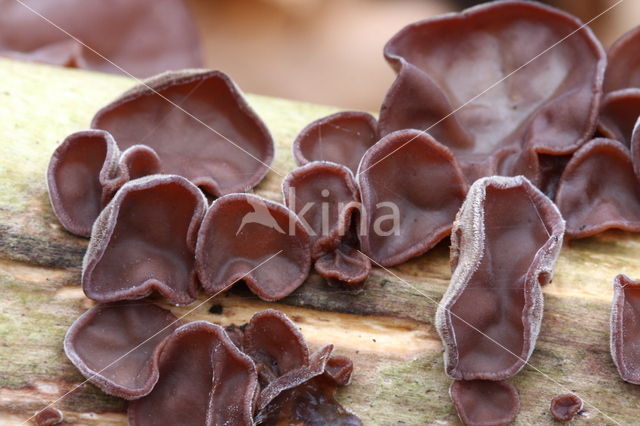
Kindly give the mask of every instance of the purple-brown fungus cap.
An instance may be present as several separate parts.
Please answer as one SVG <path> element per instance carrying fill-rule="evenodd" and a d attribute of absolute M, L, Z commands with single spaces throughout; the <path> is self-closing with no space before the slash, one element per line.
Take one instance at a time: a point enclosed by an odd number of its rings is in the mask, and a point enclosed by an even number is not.
<path fill-rule="evenodd" d="M 82 283 L 85 294 L 91 299 L 103 302 L 144 298 L 155 290 L 164 296 L 171 304 L 187 304 L 193 302 L 197 295 L 197 279 L 194 267 L 197 233 L 206 209 L 206 199 L 198 188 L 182 177 L 173 175 L 153 175 L 131 181 L 124 185 L 102 212 L 94 224 L 92 235 L 83 263 Z"/>
<path fill-rule="evenodd" d="M 635 174 L 629 151 L 621 142 L 608 139 L 595 139 L 579 149 L 569 162 L 561 178 L 556 197 L 556 203 L 567 222 L 566 233 L 569 238 L 581 238 L 590 236 L 611 228 L 640 232 L 640 184 Z"/>
<path fill-rule="evenodd" d="M 302 284 L 308 275 L 311 264 L 310 241 L 307 231 L 295 214 L 283 205 L 252 194 L 230 194 L 217 199 L 212 204 L 206 214 L 199 232 L 196 253 L 196 267 L 200 281 L 207 294 L 214 294 L 225 290 L 240 280 L 244 280 L 252 291 L 263 300 L 272 301 L 280 299 L 290 294 Z"/>
<path fill-rule="evenodd" d="M 208 425 L 212 426 L 235 425 L 253 425 L 254 402 L 258 388 L 258 381 L 254 365 L 250 358 L 239 350 L 229 338 L 222 327 L 203 321 L 196 321 L 180 327 L 166 341 L 161 350 L 159 357 L 160 379 L 150 394 L 129 404 L 128 412 L 130 424 L 134 426 L 157 425 Z"/>
<path fill-rule="evenodd" d="M 37 426 L 52 426 L 60 424 L 64 421 L 64 416 L 62 412 L 56 408 L 49 406 L 43 409 L 36 414 L 34 419 Z"/>
<path fill-rule="evenodd" d="M 627 88 L 640 88 L 640 26 L 638 26 L 623 35 L 611 45 L 607 52 L 608 62 L 604 83 L 604 91 L 609 92 Z"/>
<path fill-rule="evenodd" d="M 317 259 L 314 265 L 315 270 L 332 284 L 336 284 L 353 289 L 358 289 L 363 285 L 371 270 L 371 262 L 369 258 L 361 252 L 348 244 L 340 244 L 340 246 L 331 252 Z"/>
<path fill-rule="evenodd" d="M 312 241 L 312 257 L 316 259 L 338 247 L 342 239 L 350 228 L 354 210 L 359 209 L 359 194 L 353 175 L 347 167 L 335 163 L 314 161 L 296 169 L 286 176 L 282 185 L 282 189 L 285 205 L 298 215 L 307 228 Z"/>
<path fill-rule="evenodd" d="M 582 410 L 583 406 L 583 400 L 574 394 L 562 394 L 553 398 L 550 405 L 550 411 L 554 419 L 561 422 L 566 422 L 572 420 L 576 414 Z"/>
<path fill-rule="evenodd" d="M 630 141 L 635 124 L 640 116 L 640 88 L 636 89 L 624 89 L 607 94 L 603 100 L 598 121 L 598 131 L 607 138 L 618 140 L 623 143 L 628 147 L 630 146 Z"/>
<path fill-rule="evenodd" d="M 304 338 L 295 325 L 287 316 L 277 310 L 267 310 L 254 315 L 244 331 L 243 345 L 244 351 L 255 361 L 262 388 L 257 401 L 256 423 L 263 425 L 288 424 L 314 424 L 361 425 L 360 420 L 341 406 L 335 399 L 334 395 L 338 386 L 346 385 L 350 381 L 353 365 L 348 358 L 340 356 L 331 356 L 333 345 L 327 345 L 310 355 Z"/>
<path fill-rule="evenodd" d="M 47 172 L 47 181 L 50 199 L 54 212 L 65 229 L 74 234 L 86 237 L 90 236 L 93 223 L 100 213 L 101 209 L 109 200 L 113 194 L 127 179 L 126 174 L 120 163 L 120 152 L 113 138 L 109 133 L 99 130 L 89 130 L 72 133 L 55 150 L 50 160 Z"/>
<path fill-rule="evenodd" d="M 516 417 L 520 409 L 520 399 L 516 388 L 507 381 L 492 381 L 484 380 L 462 381 L 455 380 L 451 386 L 449 392 L 459 417 L 465 426 L 498 426 L 510 424 Z"/>
<path fill-rule="evenodd" d="M 82 315 L 74 322 L 67 332 L 64 343 L 65 352 L 70 361 L 76 366 L 85 377 L 106 393 L 127 399 L 136 399 L 148 394 L 153 388 L 158 380 L 158 354 L 164 339 L 172 333 L 180 324 L 172 313 L 147 302 L 141 301 L 123 301 L 115 303 L 98 304 Z"/>
<path fill-rule="evenodd" d="M 551 281 L 553 267 L 561 249 L 564 231 L 564 222 L 556 206 L 524 177 L 495 177 L 478 179 L 472 186 L 454 224 L 451 239 L 451 262 L 453 269 L 451 280 L 436 313 L 436 326 L 445 347 L 445 370 L 448 375 L 458 380 L 503 380 L 517 373 L 524 365 L 533 351 L 542 320 L 543 298 L 541 286 Z"/>
<path fill-rule="evenodd" d="M 185 177 L 210 194 L 216 196 L 247 191 L 259 183 L 267 173 L 274 156 L 273 140 L 266 126 L 245 100 L 242 94 L 229 77 L 219 71 L 201 70 L 187 70 L 160 74 L 126 92 L 120 97 L 96 113 L 91 124 L 92 128 L 105 129 L 113 135 L 122 150 L 136 144 L 148 145 L 158 154 L 164 173 L 175 174 Z"/>
<path fill-rule="evenodd" d="M 632 384 L 640 384 L 640 283 L 636 280 L 621 274 L 616 276 L 613 283 L 614 293 L 612 304 L 610 327 L 610 345 L 611 355 L 622 379 Z"/>
<path fill-rule="evenodd" d="M 341 164 L 349 168 L 355 174 L 360 161 L 366 150 L 375 144 L 378 140 L 377 123 L 376 119 L 368 113 L 356 111 L 342 111 L 317 120 L 306 126 L 296 138 L 293 143 L 293 153 L 298 165 L 304 165 L 313 161 L 327 161 Z"/>
<path fill-rule="evenodd" d="M 392 266 L 424 253 L 449 234 L 454 218 L 464 199 L 467 187 L 457 162 L 450 151 L 427 134 L 412 129 L 390 133 L 367 151 L 361 162 L 357 176 L 362 202 L 362 225 L 358 231 L 362 252 L 383 266 Z"/>
<path fill-rule="evenodd" d="M 398 74 L 382 105 L 379 120 L 380 137 L 402 128 L 425 130 L 454 153 L 470 183 L 479 177 L 495 175 L 526 175 L 538 185 L 542 178 L 538 158 L 540 154 L 564 155 L 572 152 L 592 136 L 596 123 L 606 61 L 605 52 L 591 30 L 574 17 L 559 10 L 529 1 L 492 2 L 457 13 L 420 21 L 405 27 L 385 45 L 384 56 Z"/>

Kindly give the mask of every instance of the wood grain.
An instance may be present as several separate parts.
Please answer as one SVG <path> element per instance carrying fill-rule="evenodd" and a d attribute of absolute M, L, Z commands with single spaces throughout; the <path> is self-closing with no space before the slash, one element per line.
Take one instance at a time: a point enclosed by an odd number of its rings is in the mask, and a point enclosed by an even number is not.
<path fill-rule="evenodd" d="M 62 337 L 73 320 L 92 305 L 79 288 L 80 266 L 87 241 L 63 232 L 50 208 L 43 175 L 53 148 L 70 132 L 86 128 L 95 110 L 135 83 L 125 78 L 24 63 L 0 60 L 0 294 L 0 424 L 21 424 L 35 412 L 70 391 L 84 380 L 62 353 Z M 222 324 L 242 324 L 255 312 L 272 306 L 283 310 L 299 325 L 312 346 L 333 342 L 337 352 L 353 357 L 356 368 L 353 384 L 339 392 L 339 399 L 370 425 L 459 424 L 448 395 L 450 380 L 443 373 L 441 344 L 432 323 L 437 301 L 441 298 L 449 279 L 447 242 L 442 243 L 429 253 L 392 269 L 393 274 L 375 268 L 363 291 L 357 294 L 330 287 L 314 273 L 297 292 L 276 304 L 261 302 L 242 287 L 208 301 L 203 296 L 187 319 L 205 319 Z M 573 391 L 585 399 L 586 414 L 578 421 L 596 424 L 631 424 L 637 421 L 640 388 L 620 381 L 608 351 L 608 322 L 613 278 L 618 272 L 640 277 L 640 237 L 621 232 L 609 232 L 599 236 L 565 245 L 552 283 L 545 288 L 545 313 L 541 334 L 529 366 L 512 380 L 522 397 L 522 409 L 515 424 L 553 424 L 548 408 L 552 396 Z M 336 110 L 332 108 L 248 95 L 249 101 L 266 121 L 277 142 L 277 154 L 274 169 L 283 176 L 294 167 L 290 145 L 297 132 L 310 121 Z M 84 384 L 56 403 L 70 424 L 126 424 L 125 403 L 103 394 L 92 385 Z M 255 192 L 272 199 L 280 201 L 280 176 L 272 171 Z M 196 306 L 172 308 L 178 315 L 186 313 Z M 223 307 L 220 314 L 208 312 L 214 304 Z"/>

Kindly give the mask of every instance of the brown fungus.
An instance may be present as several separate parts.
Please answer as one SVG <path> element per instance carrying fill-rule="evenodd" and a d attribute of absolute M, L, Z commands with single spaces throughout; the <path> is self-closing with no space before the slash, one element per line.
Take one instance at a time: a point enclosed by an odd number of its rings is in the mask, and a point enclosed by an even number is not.
<path fill-rule="evenodd" d="M 261 426 L 294 425 L 307 425 L 362 426 L 361 420 L 339 404 L 335 397 L 337 387 L 335 383 L 325 375 L 319 375 L 296 387 L 283 391 L 262 411 L 256 417 L 256 424 Z"/>
<path fill-rule="evenodd" d="M 34 419 L 37 426 L 54 426 L 59 424 L 64 421 L 64 416 L 62 412 L 54 407 L 48 406 L 36 414 Z"/>
<path fill-rule="evenodd" d="M 314 265 L 315 270 L 332 284 L 336 284 L 345 287 L 353 289 L 359 289 L 364 283 L 370 274 L 371 268 L 371 263 L 368 257 L 358 250 L 347 244 L 342 244 L 333 251 L 317 259 Z"/>
<path fill-rule="evenodd" d="M 295 214 L 283 205 L 251 194 L 230 194 L 217 199 L 211 205 L 203 221 L 199 232 L 196 251 L 196 267 L 200 281 L 207 294 L 214 294 L 224 291 L 240 280 L 244 280 L 252 291 L 263 300 L 271 301 L 278 300 L 290 294 L 302 284 L 308 275 L 311 264 L 310 241 L 307 231 Z"/>
<path fill-rule="evenodd" d="M 298 368 L 309 363 L 309 352 L 303 335 L 285 314 L 276 310 L 270 309 L 255 314 L 244 330 L 242 345 L 243 351 L 254 360 L 261 384 L 264 387 L 277 378 Z"/>
<path fill-rule="evenodd" d="M 355 210 L 359 209 L 359 194 L 353 175 L 347 167 L 335 163 L 314 161 L 296 169 L 286 176 L 282 185 L 282 189 L 285 205 L 295 213 L 305 225 L 312 240 L 312 257 L 316 259 L 336 249 L 351 226 L 352 216 Z"/>
<path fill-rule="evenodd" d="M 107 132 L 99 130 L 89 130 L 72 133 L 56 148 L 50 160 L 47 172 L 47 181 L 50 199 L 54 212 L 65 229 L 74 234 L 87 237 L 91 234 L 92 225 L 103 207 L 109 200 L 113 194 L 127 179 L 126 174 L 120 163 L 120 152 L 112 136 Z"/>
<path fill-rule="evenodd" d="M 401 129 L 427 130 L 438 141 L 453 151 L 470 183 L 480 177 L 494 175 L 526 175 L 538 185 L 542 179 L 538 155 L 568 155 L 591 137 L 595 128 L 606 61 L 604 50 L 589 28 L 574 17 L 556 9 L 530 1 L 500 1 L 478 6 L 456 14 L 450 14 L 414 23 L 404 28 L 387 43 L 384 50 L 384 56 L 398 74 L 382 105 L 379 120 L 380 136 Z"/>
<path fill-rule="evenodd" d="M 130 403 L 128 412 L 130 424 L 134 426 L 155 425 L 192 425 L 196 426 L 253 425 L 254 400 L 258 391 L 258 381 L 254 365 L 250 358 L 239 350 L 229 338 L 222 327 L 203 321 L 196 321 L 180 327 L 166 341 L 159 354 L 160 379 L 150 394 Z"/>
<path fill-rule="evenodd" d="M 610 327 L 610 348 L 613 361 L 622 379 L 633 384 L 640 384 L 640 283 L 636 280 L 630 278 L 625 275 L 621 274 L 616 276 L 613 283 L 614 293 L 612 304 Z"/>
<path fill-rule="evenodd" d="M 566 233 L 569 238 L 581 238 L 590 236 L 611 228 L 640 232 L 640 185 L 634 171 L 629 151 L 622 143 L 607 139 L 594 139 L 577 151 L 568 164 L 561 178 L 556 197 L 556 203 L 567 222 Z"/>
<path fill-rule="evenodd" d="M 93 307 L 78 318 L 68 330 L 64 342 L 65 354 L 86 378 L 106 393 L 127 399 L 136 399 L 148 394 L 153 388 L 158 380 L 158 353 L 165 338 L 170 335 L 180 324 L 172 313 L 147 302 L 141 301 L 125 301 L 115 303 L 99 304 Z"/>
<path fill-rule="evenodd" d="M 572 420 L 576 414 L 577 414 L 583 409 L 583 401 L 576 394 L 562 394 L 553 398 L 550 405 L 550 411 L 554 419 L 561 422 L 566 422 Z"/>
<path fill-rule="evenodd" d="M 455 380 L 451 386 L 449 392 L 461 421 L 467 426 L 494 426 L 507 425 L 515 419 L 520 409 L 520 402 L 517 390 L 513 385 L 505 381 L 492 381 L 484 380 L 462 381 Z"/>
<path fill-rule="evenodd" d="M 524 365 L 533 351 L 542 320 L 543 302 L 541 286 L 550 281 L 554 264 L 561 249 L 564 231 L 564 222 L 556 206 L 524 177 L 495 177 L 478 179 L 472 186 L 454 224 L 451 239 L 451 261 L 453 269 L 451 280 L 436 313 L 436 326 L 445 347 L 445 372 L 458 380 L 503 380 L 517 373 Z"/>
<path fill-rule="evenodd" d="M 82 280 L 84 292 L 89 298 L 102 302 L 143 298 L 151 294 L 154 290 L 162 294 L 172 304 L 187 304 L 193 302 L 197 295 L 197 279 L 194 267 L 194 257 L 197 233 L 206 209 L 206 199 L 200 190 L 184 178 L 173 175 L 154 175 L 128 182 L 120 189 L 95 222 L 90 243 L 84 258 Z"/>
<path fill-rule="evenodd" d="M 607 138 L 614 139 L 624 143 L 628 148 L 630 145 L 630 141 L 634 126 L 640 114 L 640 89 L 624 89 L 618 91 L 612 92 L 606 95 L 603 100 L 598 121 L 598 131 Z"/>
<path fill-rule="evenodd" d="M 313 161 L 327 161 L 341 164 L 349 168 L 355 174 L 360 161 L 366 150 L 375 144 L 379 138 L 377 131 L 377 120 L 368 113 L 356 111 L 342 111 L 317 120 L 306 126 L 295 139 L 293 143 L 293 153 L 298 165 L 304 165 Z"/>
<path fill-rule="evenodd" d="M 200 70 L 187 70 L 160 74 L 133 88 L 96 113 L 90 127 L 108 130 L 124 149 L 136 144 L 148 145 L 158 154 L 164 173 L 175 174 L 185 177 L 210 194 L 216 196 L 247 191 L 259 183 L 267 173 L 274 156 L 273 140 L 266 126 L 245 100 L 242 94 L 229 77 L 220 71 Z"/>
<path fill-rule="evenodd" d="M 358 232 L 362 252 L 383 266 L 392 266 L 424 253 L 449 234 L 453 220 L 464 199 L 467 188 L 462 173 L 450 151 L 427 134 L 412 130 L 403 130 L 388 135 L 367 151 L 361 162 L 357 177 L 362 201 L 362 223 Z"/>
<path fill-rule="evenodd" d="M 29 60 L 63 66 L 115 73 L 130 73 L 138 77 L 146 77 L 168 69 L 191 68 L 203 65 L 196 27 L 189 10 L 182 0 L 120 0 L 106 2 L 102 0 L 28 0 L 23 3 L 12 0 L 0 0 L 0 55 L 23 60 Z"/>
<path fill-rule="evenodd" d="M 255 361 L 262 388 L 257 403 L 256 423 L 265 425 L 274 424 L 312 424 L 361 425 L 359 419 L 341 406 L 333 397 L 338 386 L 346 385 L 350 381 L 353 365 L 348 358 L 340 356 L 331 356 L 333 345 L 326 345 L 310 356 L 304 337 L 286 315 L 274 310 L 267 310 L 254 315 L 244 331 L 243 345 L 244 351 Z"/>
<path fill-rule="evenodd" d="M 608 58 L 608 63 L 604 83 L 604 91 L 609 92 L 627 88 L 640 88 L 640 26 L 638 26 L 623 35 L 611 45 L 607 52 Z"/>

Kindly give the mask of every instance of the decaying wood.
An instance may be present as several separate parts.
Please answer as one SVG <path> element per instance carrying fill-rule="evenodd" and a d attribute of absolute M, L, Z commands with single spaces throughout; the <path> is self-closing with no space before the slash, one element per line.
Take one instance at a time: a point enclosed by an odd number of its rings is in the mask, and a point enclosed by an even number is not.
<path fill-rule="evenodd" d="M 79 289 L 79 269 L 86 242 L 63 231 L 50 209 L 43 176 L 51 151 L 68 133 L 85 128 L 96 110 L 133 84 L 129 79 L 71 70 L 0 60 L 0 311 L 0 424 L 20 424 L 41 408 L 75 388 L 83 379 L 62 353 L 62 339 L 69 324 L 92 304 Z M 450 278 L 447 245 L 443 243 L 427 254 L 393 269 L 393 275 L 376 268 L 362 293 L 354 294 L 329 286 L 314 273 L 303 287 L 278 304 L 261 302 L 242 287 L 198 305 L 171 309 L 192 319 L 205 319 L 226 325 L 246 322 L 254 312 L 269 307 L 280 308 L 293 318 L 313 346 L 331 342 L 336 344 L 336 351 L 353 357 L 356 368 L 353 384 L 339 392 L 339 399 L 369 424 L 459 424 L 447 392 L 450 381 L 443 373 L 442 348 L 432 323 L 436 305 Z M 516 424 L 552 424 L 548 408 L 551 398 L 559 393 L 576 392 L 585 400 L 586 413 L 578 422 L 600 424 L 631 424 L 637 421 L 640 388 L 620 381 L 608 351 L 608 321 L 613 278 L 618 272 L 640 277 L 640 238 L 623 232 L 610 232 L 597 237 L 565 245 L 552 283 L 544 289 L 546 299 L 543 326 L 531 363 L 513 379 L 522 397 L 522 409 Z M 249 100 L 274 133 L 278 149 L 274 168 L 283 175 L 294 167 L 289 145 L 299 130 L 309 122 L 336 109 L 250 95 Z M 125 404 L 85 384 L 56 403 L 70 424 L 126 424 Z M 256 192 L 279 201 L 280 177 L 272 171 Z"/>

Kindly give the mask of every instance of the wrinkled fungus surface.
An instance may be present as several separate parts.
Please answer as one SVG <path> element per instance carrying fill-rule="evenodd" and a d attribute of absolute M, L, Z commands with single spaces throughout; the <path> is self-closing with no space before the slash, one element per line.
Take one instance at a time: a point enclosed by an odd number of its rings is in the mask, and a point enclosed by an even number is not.
<path fill-rule="evenodd" d="M 513 385 L 505 381 L 490 381 L 484 380 L 462 381 L 455 380 L 452 384 L 449 391 L 455 407 L 460 418 L 466 426 L 492 426 L 507 425 L 515 419 L 520 409 L 520 402 L 517 390 Z"/>
<path fill-rule="evenodd" d="M 569 162 L 561 178 L 555 201 L 567 222 L 566 235 L 571 238 L 580 238 L 593 235 L 610 228 L 614 228 L 637 232 L 640 231 L 640 185 L 634 171 L 629 150 L 621 143 L 614 140 L 604 139 L 594 139 L 579 150 Z"/>
<path fill-rule="evenodd" d="M 298 168 L 285 177 L 282 186 L 285 205 L 298 215 L 301 220 L 306 225 L 312 240 L 312 257 L 316 259 L 327 253 L 331 252 L 338 247 L 342 239 L 350 228 L 354 209 L 359 208 L 359 193 L 353 175 L 347 167 L 335 163 L 314 161 Z"/>
<path fill-rule="evenodd" d="M 576 414 L 582 410 L 583 406 L 583 402 L 576 394 L 562 394 L 553 398 L 550 405 L 550 411 L 555 420 L 565 422 L 572 420 Z"/>
<path fill-rule="evenodd" d="M 613 43 L 607 52 L 608 58 L 608 63 L 605 77 L 604 86 L 605 91 L 609 92 L 626 88 L 640 88 L 640 25 L 626 33 Z"/>
<path fill-rule="evenodd" d="M 366 150 L 376 143 L 379 138 L 377 131 L 377 120 L 368 113 L 355 111 L 342 111 L 314 121 L 304 128 L 294 141 L 293 146 L 293 153 L 298 165 L 304 165 L 313 161 L 327 161 L 341 164 L 349 168 L 353 173 L 357 172 L 358 165 Z"/>
<path fill-rule="evenodd" d="M 457 14 L 449 14 L 407 25 L 385 45 L 384 55 L 398 75 L 386 96 L 380 111 L 379 128 L 381 137 L 400 128 L 426 130 L 438 141 L 453 151 L 470 183 L 480 177 L 494 175 L 525 175 L 538 184 L 542 179 L 538 154 L 562 155 L 571 153 L 592 136 L 596 122 L 606 61 L 604 50 L 588 27 L 580 28 L 582 22 L 564 12 L 534 2 L 507 1 L 494 2 L 469 9 Z"/>
<path fill-rule="evenodd" d="M 445 347 L 445 372 L 455 379 L 470 380 L 480 379 L 503 380 L 517 373 L 529 358 L 534 348 L 541 323 L 543 302 L 541 286 L 550 281 L 553 267 L 561 249 L 565 223 L 555 205 L 523 176 L 481 178 L 472 186 L 454 224 L 451 239 L 451 262 L 453 270 L 450 284 L 436 312 L 436 325 Z"/>
<path fill-rule="evenodd" d="M 634 126 L 640 114 L 640 89 L 622 89 L 608 94 L 604 97 L 598 123 L 598 131 L 607 138 L 614 139 L 624 143 L 628 148 L 630 145 L 630 140 Z"/>
<path fill-rule="evenodd" d="M 128 412 L 130 424 L 134 426 L 153 425 L 252 425 L 255 397 L 258 391 L 258 381 L 254 365 L 250 358 L 239 350 L 229 338 L 222 327 L 203 321 L 196 321 L 180 327 L 166 341 L 161 350 L 159 357 L 160 380 L 150 394 L 129 404 Z"/>
<path fill-rule="evenodd" d="M 115 303 L 98 304 L 82 315 L 72 325 L 65 336 L 64 347 L 66 355 L 85 377 L 106 393 L 128 399 L 136 399 L 150 393 L 158 380 L 158 353 L 161 347 L 161 342 L 175 330 L 180 324 L 172 313 L 147 302 L 139 301 L 131 302 L 124 301 Z"/>
<path fill-rule="evenodd" d="M 206 199 L 200 190 L 184 178 L 173 175 L 154 175 L 128 182 L 122 187 L 96 220 L 84 261 L 82 280 L 84 292 L 89 298 L 102 302 L 144 298 L 155 290 L 164 296 L 170 303 L 185 304 L 193 302 L 197 294 L 197 278 L 194 270 L 196 241 L 198 230 L 206 209 Z"/>
<path fill-rule="evenodd" d="M 610 350 L 614 362 L 622 379 L 632 384 L 640 384 L 640 285 L 637 281 L 621 274 L 614 278 L 614 293 L 612 305 L 610 329 Z"/>
<path fill-rule="evenodd" d="M 326 424 L 345 425 L 361 425 L 360 420 L 341 406 L 334 397 L 337 387 L 349 384 L 354 365 L 348 358 L 341 356 L 331 356 L 333 345 L 327 345 L 310 355 L 304 338 L 293 323 L 281 311 L 267 310 L 254 315 L 244 331 L 243 344 L 244 351 L 254 360 L 259 376 L 262 389 L 257 401 L 256 423 L 261 425 L 296 424 L 322 425 Z"/>
<path fill-rule="evenodd" d="M 307 231 L 295 214 L 285 206 L 254 195 L 246 194 L 231 194 L 217 199 L 212 204 L 206 214 L 199 232 L 196 253 L 196 267 L 200 281 L 207 294 L 214 294 L 225 290 L 240 280 L 244 280 L 252 291 L 262 299 L 271 301 L 280 299 L 288 295 L 300 286 L 308 275 L 311 264 L 310 241 Z"/>
<path fill-rule="evenodd" d="M 424 253 L 449 234 L 454 218 L 464 199 L 467 188 L 462 173 L 450 151 L 427 134 L 412 130 L 405 130 L 389 134 L 368 150 L 362 160 L 357 177 L 362 199 L 362 227 L 358 231 L 362 252 L 383 266 L 392 266 Z"/>
<path fill-rule="evenodd" d="M 23 60 L 29 60 L 63 66 L 96 70 L 104 72 L 119 73 L 127 72 L 139 77 L 146 77 L 168 69 L 191 68 L 203 65 L 195 24 L 185 4 L 180 0 L 117 0 L 106 2 L 102 0 L 25 0 L 27 7 L 13 0 L 0 0 L 0 55 Z M 92 48 L 102 56 L 92 53 Z"/>
<path fill-rule="evenodd" d="M 52 156 L 47 171 L 47 181 L 50 200 L 55 214 L 60 222 L 69 232 L 86 237 L 90 236 L 93 223 L 104 206 L 115 192 L 127 179 L 120 163 L 120 152 L 113 138 L 109 133 L 99 130 L 78 131 L 70 135 L 57 147 Z"/>
<path fill-rule="evenodd" d="M 120 97 L 96 113 L 90 127 L 107 130 L 113 135 L 122 149 L 138 144 L 148 145 L 158 154 L 164 173 L 175 174 L 185 177 L 212 195 L 219 196 L 235 192 L 244 192 L 258 184 L 266 174 L 274 156 L 273 140 L 266 126 L 245 100 L 242 94 L 229 77 L 219 71 L 199 70 L 187 70 L 160 74 L 126 92 Z"/>

